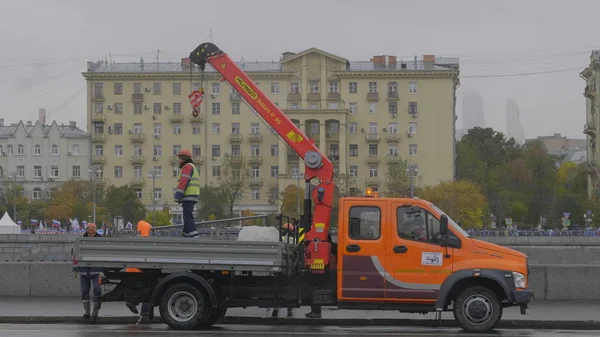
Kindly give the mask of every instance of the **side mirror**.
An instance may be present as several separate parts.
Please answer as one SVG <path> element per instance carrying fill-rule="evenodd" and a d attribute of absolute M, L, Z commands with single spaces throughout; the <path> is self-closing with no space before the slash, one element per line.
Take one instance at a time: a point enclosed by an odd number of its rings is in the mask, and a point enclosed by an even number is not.
<path fill-rule="evenodd" d="M 448 218 L 446 215 L 442 215 L 440 219 L 440 235 L 443 237 L 447 237 L 448 235 Z"/>

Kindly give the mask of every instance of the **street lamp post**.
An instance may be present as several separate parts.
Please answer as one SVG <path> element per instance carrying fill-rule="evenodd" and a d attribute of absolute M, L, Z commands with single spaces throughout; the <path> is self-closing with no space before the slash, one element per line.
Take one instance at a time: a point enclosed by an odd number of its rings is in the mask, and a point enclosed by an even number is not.
<path fill-rule="evenodd" d="M 414 179 L 418 176 L 418 172 L 419 170 L 418 165 L 414 164 L 415 165 L 409 165 L 406 170 L 407 174 L 409 178 L 410 186 L 410 197 L 414 199 Z"/>
<path fill-rule="evenodd" d="M 93 166 L 87 171 L 90 173 L 93 186 L 92 185 L 93 197 L 93 223 L 96 224 L 96 209 L 97 205 L 96 200 L 96 185 L 95 181 L 96 177 L 101 171 L 100 167 Z"/>
<path fill-rule="evenodd" d="M 302 173 L 301 175 L 299 172 L 293 176 L 297 181 L 297 213 L 299 217 L 300 215 L 300 178 L 302 177 Z"/>
<path fill-rule="evenodd" d="M 155 180 L 159 173 L 157 169 L 155 168 L 151 168 L 148 174 L 148 178 L 152 178 L 152 194 L 151 192 L 152 198 L 152 225 L 155 226 L 156 224 L 156 206 L 155 185 Z"/>
<path fill-rule="evenodd" d="M 16 182 L 17 180 L 17 172 L 14 172 L 9 175 L 13 178 L 12 188 L 13 196 L 13 220 L 16 224 L 17 220 L 17 212 L 16 214 L 17 208 L 18 191 Z"/>

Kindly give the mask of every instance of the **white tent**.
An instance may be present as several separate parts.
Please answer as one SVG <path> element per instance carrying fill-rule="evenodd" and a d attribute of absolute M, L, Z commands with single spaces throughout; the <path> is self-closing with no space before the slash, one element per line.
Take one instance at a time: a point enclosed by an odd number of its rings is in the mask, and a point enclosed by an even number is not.
<path fill-rule="evenodd" d="M 20 234 L 21 232 L 21 226 L 17 225 L 11 218 L 6 211 L 3 216 L 0 220 L 0 234 Z"/>

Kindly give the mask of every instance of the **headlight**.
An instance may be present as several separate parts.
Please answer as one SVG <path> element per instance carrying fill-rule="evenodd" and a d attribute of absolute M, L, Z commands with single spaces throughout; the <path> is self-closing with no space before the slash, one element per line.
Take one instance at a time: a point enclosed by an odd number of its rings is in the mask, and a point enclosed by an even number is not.
<path fill-rule="evenodd" d="M 526 288 L 526 277 L 522 274 L 517 272 L 513 272 L 513 278 L 515 283 L 515 287 L 518 288 Z"/>

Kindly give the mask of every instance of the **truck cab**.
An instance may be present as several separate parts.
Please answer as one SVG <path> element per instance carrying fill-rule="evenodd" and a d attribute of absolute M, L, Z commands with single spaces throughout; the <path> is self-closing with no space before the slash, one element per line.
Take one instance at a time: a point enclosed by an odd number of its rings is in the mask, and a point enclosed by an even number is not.
<path fill-rule="evenodd" d="M 367 190 L 367 197 L 346 198 L 340 199 L 338 222 L 338 241 L 337 298 L 339 308 L 398 310 L 402 312 L 439 312 L 452 310 L 456 319 L 466 331 L 490 331 L 501 318 L 503 307 L 520 306 L 523 314 L 527 312 L 527 305 L 533 298 L 533 292 L 528 289 L 528 262 L 525 254 L 508 248 L 474 239 L 446 214 L 431 202 L 414 198 L 379 198 Z"/>

